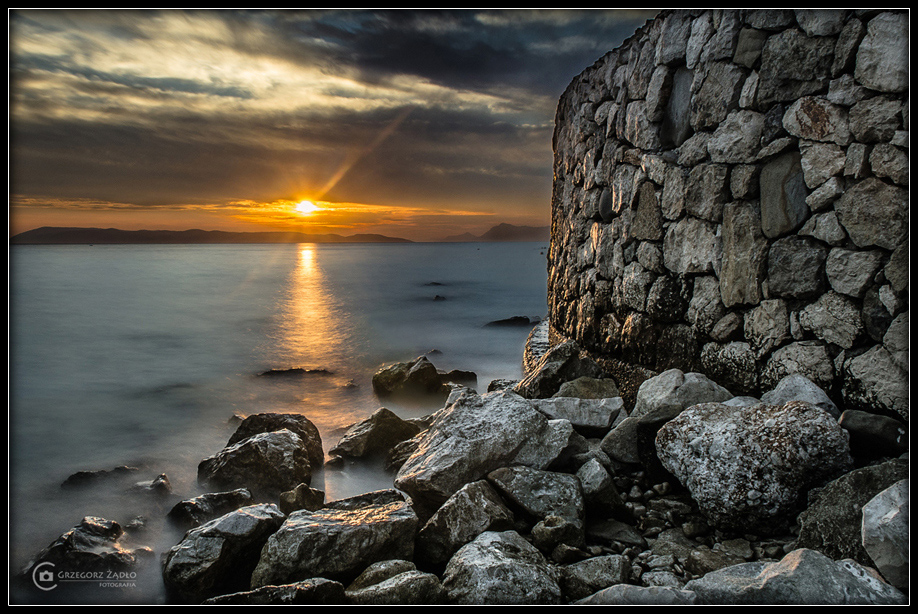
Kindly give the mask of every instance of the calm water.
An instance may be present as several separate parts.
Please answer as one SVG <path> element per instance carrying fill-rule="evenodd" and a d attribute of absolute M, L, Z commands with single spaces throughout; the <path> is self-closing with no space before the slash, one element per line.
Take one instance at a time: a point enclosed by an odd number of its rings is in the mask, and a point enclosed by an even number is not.
<path fill-rule="evenodd" d="M 140 468 L 132 480 L 148 480 L 165 472 L 178 498 L 202 493 L 195 481 L 197 463 L 222 449 L 232 432 L 231 417 L 267 411 L 303 413 L 319 427 L 326 451 L 336 443 L 342 428 L 384 406 L 406 418 L 424 415 L 439 407 L 382 403 L 372 394 L 371 375 L 381 366 L 427 354 L 438 368 L 476 371 L 480 393 L 493 378 L 520 378 L 522 347 L 530 329 L 485 327 L 489 321 L 520 315 L 543 318 L 546 311 L 546 243 L 505 244 L 205 245 L 151 246 L 16 246 L 11 250 L 10 497 L 10 562 L 12 572 L 87 514 L 127 523 L 140 514 L 148 519 L 148 530 L 133 539 L 159 553 L 176 543 L 178 537 L 160 525 L 165 509 L 151 497 L 125 496 L 123 487 L 102 487 L 76 492 L 61 490 L 60 483 L 74 472 L 128 465 Z M 392 475 L 369 463 L 353 463 L 339 470 L 325 469 L 312 481 L 330 500 L 392 486 Z M 162 599 L 160 582 L 154 573 L 118 597 L 97 590 L 94 600 L 155 602 Z M 326 369 L 332 373 L 292 379 L 257 377 L 262 371 L 293 367 Z"/>

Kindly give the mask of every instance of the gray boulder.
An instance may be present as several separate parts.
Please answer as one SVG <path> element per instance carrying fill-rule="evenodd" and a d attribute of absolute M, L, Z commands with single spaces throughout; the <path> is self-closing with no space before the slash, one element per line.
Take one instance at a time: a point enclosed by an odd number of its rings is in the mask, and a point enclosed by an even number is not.
<path fill-rule="evenodd" d="M 779 562 L 751 562 L 720 569 L 685 584 L 685 590 L 694 592 L 698 605 L 899 605 L 907 603 L 907 597 L 899 590 L 883 581 L 874 570 L 849 560 L 835 561 L 814 550 L 798 549 L 788 554 Z"/>
<path fill-rule="evenodd" d="M 882 491 L 908 476 L 908 462 L 895 459 L 886 462 L 853 470 L 834 480 L 813 495 L 807 509 L 797 517 L 800 528 L 796 544 L 798 548 L 806 548 L 816 550 L 834 559 L 852 559 L 863 565 L 873 566 L 874 562 L 862 545 L 862 509 L 874 497 Z"/>
<path fill-rule="evenodd" d="M 672 587 L 662 587 L 658 586 L 644 587 L 627 584 L 618 584 L 599 591 L 588 597 L 576 601 L 576 605 L 627 605 L 646 606 L 659 605 L 663 606 L 680 605 L 695 605 L 696 599 L 694 592 Z"/>
<path fill-rule="evenodd" d="M 456 402 L 437 412 L 429 428 L 418 436 L 416 450 L 402 465 L 394 480 L 395 487 L 409 494 L 415 502 L 436 509 L 464 485 L 482 478 L 495 469 L 514 464 L 522 464 L 544 469 L 560 455 L 567 443 L 552 422 L 533 407 L 529 401 L 512 392 L 501 391 L 482 395 L 464 394 Z"/>
<path fill-rule="evenodd" d="M 412 562 L 392 560 L 373 564 L 359 576 L 346 590 L 347 601 L 352 605 L 438 605 L 444 602 L 446 594 L 437 575 L 416 570 Z"/>
<path fill-rule="evenodd" d="M 465 485 L 450 497 L 424 525 L 419 532 L 417 542 L 418 556 L 433 564 L 445 564 L 458 549 L 485 531 L 502 531 L 512 529 L 515 521 L 514 514 L 508 508 L 494 488 L 484 479 Z"/>
<path fill-rule="evenodd" d="M 863 508 L 862 533 L 862 544 L 878 570 L 889 583 L 904 591 L 908 589 L 909 571 L 909 482 L 907 478 L 897 482 L 874 497 Z"/>
<path fill-rule="evenodd" d="M 238 592 L 247 588 L 250 576 L 259 553 L 270 535 L 280 526 L 284 519 L 282 512 L 273 504 L 262 504 L 247 507 L 231 512 L 187 532 L 182 541 L 166 553 L 163 568 L 163 579 L 168 590 L 185 601 L 196 602 L 224 593 Z"/>
<path fill-rule="evenodd" d="M 298 435 L 306 448 L 310 462 L 313 467 L 320 467 L 324 461 L 323 446 L 318 428 L 305 415 L 289 413 L 261 413 L 248 416 L 240 423 L 233 435 L 229 439 L 226 447 L 232 446 L 256 434 L 282 430 L 286 429 Z"/>
<path fill-rule="evenodd" d="M 246 488 L 259 494 L 276 495 L 283 491 L 289 490 L 301 483 L 311 483 L 312 469 L 308 450 L 299 436 L 287 429 L 254 435 L 224 449 L 217 454 L 202 460 L 198 467 L 198 480 L 201 484 L 223 488 Z"/>
<path fill-rule="evenodd" d="M 356 458 L 377 454 L 386 454 L 397 444 L 413 437 L 420 432 L 420 428 L 417 424 L 404 420 L 386 408 L 380 408 L 368 417 L 349 427 L 336 445 L 329 450 L 329 455 L 334 456 Z"/>
<path fill-rule="evenodd" d="M 808 403 L 795 401 L 779 406 L 761 404 L 744 407 L 733 407 L 717 403 L 700 404 L 687 409 L 660 429 L 656 438 L 656 449 L 662 463 L 690 492 L 704 514 L 721 528 L 766 531 L 776 528 L 790 515 L 797 512 L 801 497 L 809 488 L 842 472 L 852 464 L 847 434 L 828 413 Z"/>
<path fill-rule="evenodd" d="M 267 541 L 251 577 L 251 588 L 288 583 L 314 577 L 321 577 L 339 581 L 343 579 L 352 580 L 370 563 L 393 558 L 411 559 L 414 551 L 414 539 L 419 519 L 408 504 L 403 501 L 348 510 L 327 509 L 293 512 Z"/>
<path fill-rule="evenodd" d="M 577 543 L 568 544 L 577 548 L 582 545 L 582 531 L 584 523 L 584 503 L 581 484 L 578 478 L 571 474 L 546 471 L 520 466 L 500 468 L 487 474 L 488 481 L 516 508 L 521 510 L 529 519 L 540 521 L 552 516 L 561 518 L 580 529 Z"/>
<path fill-rule="evenodd" d="M 251 493 L 245 489 L 237 489 L 232 491 L 216 493 L 205 493 L 193 498 L 181 501 L 173 506 L 167 516 L 170 521 L 185 530 L 199 526 L 207 522 L 251 503 L 252 499 Z"/>
<path fill-rule="evenodd" d="M 764 404 L 775 405 L 782 405 L 791 401 L 804 401 L 822 409 L 837 419 L 841 416 L 841 412 L 824 391 L 803 375 L 793 374 L 783 378 L 774 389 L 762 395 L 761 400 Z"/>
<path fill-rule="evenodd" d="M 566 598 L 571 601 L 585 598 L 611 586 L 626 583 L 630 576 L 631 562 L 627 557 L 622 555 L 605 555 L 590 558 L 560 567 L 561 573 L 561 584 Z"/>
<path fill-rule="evenodd" d="M 722 402 L 734 397 L 729 391 L 700 373 L 684 373 L 678 369 L 670 369 L 642 383 L 638 391 L 634 409 L 631 413 L 631 417 L 639 418 L 653 411 L 666 410 L 674 416 L 686 408 L 697 404 Z"/>
<path fill-rule="evenodd" d="M 442 577 L 442 583 L 447 592 L 449 603 L 463 605 L 549 605 L 562 603 L 562 593 L 559 584 L 559 573 L 538 550 L 514 531 L 496 532 L 481 533 L 475 540 L 464 546 L 451 558 Z"/>
<path fill-rule="evenodd" d="M 624 403 L 621 397 L 589 399 L 556 396 L 548 399 L 533 399 L 532 403 L 535 408 L 544 414 L 550 419 L 563 419 L 569 421 L 576 430 L 587 436 L 593 435 L 602 436 L 606 434 L 616 422 L 622 420 L 627 415 L 624 409 Z"/>
<path fill-rule="evenodd" d="M 448 393 L 448 387 L 443 384 L 441 375 L 437 369 L 424 355 L 413 361 L 393 364 L 379 370 L 372 378 L 372 386 L 375 393 L 381 397 L 386 397 L 396 395 L 411 395 L 415 394 L 426 395 L 444 395 Z"/>
<path fill-rule="evenodd" d="M 514 386 L 513 391 L 526 398 L 548 398 L 557 393 L 563 383 L 574 380 L 580 377 L 602 378 L 604 373 L 600 366 L 590 359 L 581 356 L 581 348 L 576 342 L 568 341 L 551 348 L 545 352 L 524 379 Z"/>
<path fill-rule="evenodd" d="M 565 382 L 561 385 L 557 393 L 552 396 L 557 397 L 572 397 L 582 399 L 601 399 L 612 398 L 621 396 L 617 385 L 614 379 L 610 378 L 597 378 L 584 376 L 571 381 Z"/>

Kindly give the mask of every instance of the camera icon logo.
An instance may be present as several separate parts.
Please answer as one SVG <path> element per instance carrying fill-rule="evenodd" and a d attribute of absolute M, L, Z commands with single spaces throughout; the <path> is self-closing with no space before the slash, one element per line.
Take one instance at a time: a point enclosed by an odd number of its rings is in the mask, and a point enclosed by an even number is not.
<path fill-rule="evenodd" d="M 50 562 L 44 562 L 37 565 L 33 568 L 32 577 L 34 585 L 41 590 L 48 591 L 53 590 L 58 585 L 55 581 L 55 575 L 53 571 L 54 564 Z"/>

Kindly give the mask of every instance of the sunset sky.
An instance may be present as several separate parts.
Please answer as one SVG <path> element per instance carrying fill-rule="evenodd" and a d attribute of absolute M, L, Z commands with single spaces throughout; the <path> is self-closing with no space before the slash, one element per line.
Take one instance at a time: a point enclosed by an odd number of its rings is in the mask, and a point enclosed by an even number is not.
<path fill-rule="evenodd" d="M 499 223 L 548 225 L 550 207 L 553 120 L 558 99 L 573 77 L 632 34 L 656 11 L 612 10 L 419 11 L 414 10 L 236 11 L 10 10 L 10 234 L 41 226 L 115 227 L 125 229 L 288 230 L 345 234 L 376 233 L 424 241 L 468 231 L 478 234 Z"/>

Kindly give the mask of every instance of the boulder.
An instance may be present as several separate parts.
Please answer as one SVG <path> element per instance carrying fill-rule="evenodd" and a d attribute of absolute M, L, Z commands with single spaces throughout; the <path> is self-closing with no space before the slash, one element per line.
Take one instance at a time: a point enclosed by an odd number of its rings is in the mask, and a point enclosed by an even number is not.
<path fill-rule="evenodd" d="M 550 516 L 555 516 L 563 519 L 582 529 L 584 520 L 584 504 L 581 484 L 578 478 L 571 474 L 546 471 L 520 466 L 500 468 L 487 474 L 488 481 L 517 509 L 521 509 L 525 516 L 534 521 L 543 520 Z M 578 543 L 568 544 L 576 547 L 582 546 L 582 532 Z"/>
<path fill-rule="evenodd" d="M 563 419 L 569 421 L 574 428 L 586 436 L 603 436 L 610 430 L 615 423 L 625 418 L 624 402 L 621 397 L 590 399 L 584 399 L 572 397 L 554 397 L 547 399 L 532 399 L 532 405 L 550 419 Z"/>
<path fill-rule="evenodd" d="M 416 544 L 419 557 L 435 565 L 445 564 L 458 549 L 485 531 L 505 531 L 513 528 L 515 520 L 513 512 L 509 510 L 496 490 L 484 479 L 466 485 L 451 496 L 423 526 L 419 532 Z"/>
<path fill-rule="evenodd" d="M 807 402 L 829 413 L 833 418 L 837 419 L 841 416 L 841 412 L 824 391 L 803 375 L 793 374 L 783 378 L 774 389 L 764 394 L 761 398 L 762 403 L 773 405 L 782 405 L 791 401 L 802 401 Z"/>
<path fill-rule="evenodd" d="M 904 605 L 908 599 L 902 592 L 883 581 L 874 570 L 849 560 L 836 561 L 814 550 L 798 549 L 788 554 L 779 562 L 751 562 L 720 569 L 685 584 L 685 590 L 694 592 L 697 605 Z"/>
<path fill-rule="evenodd" d="M 599 591 L 590 596 L 576 601 L 576 605 L 627 605 L 646 606 L 659 605 L 663 606 L 682 605 L 695 605 L 695 594 L 689 591 L 672 587 L 663 587 L 659 586 L 645 587 L 621 583 Z"/>
<path fill-rule="evenodd" d="M 559 584 L 559 573 L 538 550 L 514 531 L 496 532 L 489 531 L 481 534 L 475 540 L 464 546 L 451 558 L 442 577 L 442 583 L 447 592 L 449 603 L 463 605 L 549 605 L 562 603 L 562 594 Z"/>
<path fill-rule="evenodd" d="M 267 541 L 251 577 L 251 588 L 294 582 L 314 577 L 321 577 L 338 581 L 351 581 L 370 563 L 393 558 L 410 560 L 413 556 L 418 519 L 409 505 L 405 501 L 344 510 L 326 508 L 314 511 L 297 511 L 290 514 L 281 526 Z"/>
<path fill-rule="evenodd" d="M 582 377 L 602 378 L 604 374 L 600 366 L 591 359 L 581 356 L 581 348 L 576 342 L 568 341 L 547 350 L 534 366 L 532 371 L 513 388 L 514 392 L 526 398 L 548 398 L 556 394 L 563 383 Z"/>
<path fill-rule="evenodd" d="M 198 467 L 198 481 L 203 484 L 224 488 L 247 488 L 254 493 L 276 495 L 283 491 L 292 489 L 301 483 L 310 483 L 312 475 L 308 449 L 298 435 L 287 429 L 254 435 L 226 448 L 217 454 L 202 460 Z"/>
<path fill-rule="evenodd" d="M 765 532 L 776 529 L 791 515 L 799 511 L 800 498 L 812 487 L 839 474 L 852 464 L 847 434 L 827 412 L 808 403 L 795 401 L 779 406 L 761 404 L 744 407 L 734 407 L 717 403 L 705 403 L 687 409 L 660 429 L 656 438 L 656 450 L 662 463 L 690 492 L 704 514 L 720 528 Z"/>
<path fill-rule="evenodd" d="M 905 423 L 890 417 L 852 409 L 843 411 L 839 419 L 840 426 L 849 432 L 852 455 L 861 458 L 877 458 L 893 456 L 897 456 L 908 451 L 908 429 Z"/>
<path fill-rule="evenodd" d="M 251 493 L 245 489 L 237 489 L 232 491 L 215 493 L 206 493 L 180 502 L 174 505 L 167 515 L 168 519 L 176 525 L 185 530 L 191 529 L 251 503 L 252 499 Z"/>
<path fill-rule="evenodd" d="M 61 488 L 67 489 L 80 488 L 104 482 L 125 478 L 139 471 L 137 467 L 123 466 L 119 466 L 110 470 L 78 471 L 71 475 L 61 484 Z"/>
<path fill-rule="evenodd" d="M 619 397 L 621 396 L 615 380 L 611 378 L 596 378 L 583 376 L 571 381 L 563 383 L 553 397 L 570 397 L 582 399 L 602 399 Z"/>
<path fill-rule="evenodd" d="M 340 583 L 322 578 L 313 578 L 290 584 L 274 586 L 267 586 L 248 591 L 243 591 L 215 597 L 205 600 L 201 605 L 343 605 L 347 604 L 344 586 Z"/>
<path fill-rule="evenodd" d="M 372 378 L 373 391 L 381 398 L 396 395 L 443 395 L 448 393 L 448 389 L 443 383 L 439 372 L 426 356 L 421 356 L 413 361 L 393 364 L 379 370 Z"/>
<path fill-rule="evenodd" d="M 414 568 L 414 564 L 408 561 L 389 560 L 373 564 L 358 577 L 346 590 L 346 595 L 350 605 L 438 605 L 444 602 L 446 595 L 438 577 L 433 574 L 420 571 Z"/>
<path fill-rule="evenodd" d="M 870 500 L 863 508 L 862 533 L 862 544 L 878 570 L 889 583 L 904 591 L 908 590 L 909 578 L 909 490 L 908 479 L 903 479 L 882 491 Z"/>
<path fill-rule="evenodd" d="M 301 510 L 308 510 L 312 511 L 323 508 L 325 501 L 325 493 L 320 490 L 312 488 L 307 484 L 299 484 L 294 489 L 280 493 L 279 498 L 279 506 L 284 514 L 289 514 L 294 511 Z"/>
<path fill-rule="evenodd" d="M 133 546 L 126 540 L 124 530 L 118 522 L 94 516 L 85 516 L 80 523 L 63 534 L 36 555 L 21 572 L 20 577 L 27 585 L 47 590 L 62 586 L 67 574 L 97 574 L 101 580 L 106 573 L 133 572 L 140 570 L 142 566 L 152 562 L 155 555 L 149 547 Z"/>
<path fill-rule="evenodd" d="M 242 508 L 215 519 L 187 532 L 182 541 L 166 553 L 163 568 L 163 577 L 167 590 L 184 601 L 195 603 L 220 594 L 236 592 L 246 589 L 260 551 L 271 534 L 280 526 L 284 519 L 283 513 L 274 504 L 260 504 Z"/>
<path fill-rule="evenodd" d="M 247 416 L 239 425 L 228 441 L 227 448 L 257 434 L 286 429 L 298 435 L 306 447 L 310 463 L 314 467 L 320 467 L 324 461 L 323 446 L 318 428 L 304 415 L 292 413 L 261 413 Z"/>
<path fill-rule="evenodd" d="M 908 476 L 908 462 L 895 459 L 854 470 L 832 481 L 812 496 L 808 507 L 798 516 L 799 532 L 796 547 L 817 550 L 834 559 L 852 559 L 863 565 L 873 566 L 873 561 L 861 543 L 862 523 L 862 509 L 874 497 L 882 491 Z"/>
<path fill-rule="evenodd" d="M 511 464 L 528 464 L 540 469 L 546 467 L 559 456 L 568 442 L 559 436 L 555 426 L 527 400 L 512 392 L 502 391 L 482 395 L 464 394 L 454 403 L 437 412 L 429 428 L 418 436 L 416 450 L 399 469 L 394 481 L 395 487 L 409 494 L 415 503 L 436 509 L 464 485 L 483 478 L 491 471 Z"/>
<path fill-rule="evenodd" d="M 631 561 L 624 555 L 605 555 L 590 558 L 560 567 L 561 573 L 561 584 L 565 597 L 571 601 L 583 599 L 611 586 L 626 583 L 630 576 Z"/>
<path fill-rule="evenodd" d="M 339 441 L 329 451 L 330 456 L 357 458 L 378 454 L 386 454 L 397 444 L 413 437 L 420 432 L 420 428 L 417 424 L 404 420 L 386 408 L 380 408 L 367 418 L 349 427 Z"/>
<path fill-rule="evenodd" d="M 670 369 L 642 383 L 638 391 L 634 409 L 631 413 L 631 417 L 639 418 L 654 411 L 664 410 L 671 413 L 673 417 L 683 410 L 693 405 L 726 401 L 734 396 L 730 391 L 700 373 L 684 373 L 678 369 Z"/>

